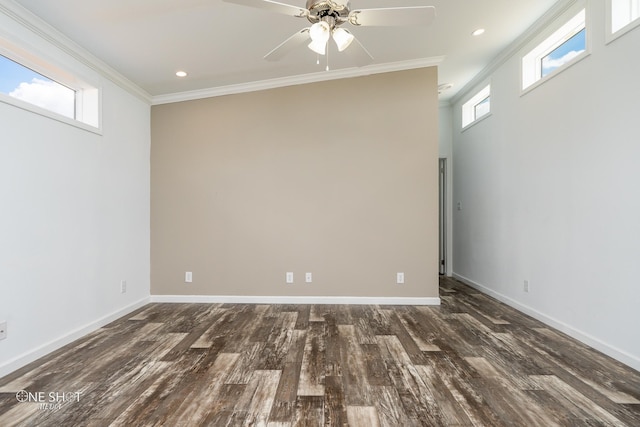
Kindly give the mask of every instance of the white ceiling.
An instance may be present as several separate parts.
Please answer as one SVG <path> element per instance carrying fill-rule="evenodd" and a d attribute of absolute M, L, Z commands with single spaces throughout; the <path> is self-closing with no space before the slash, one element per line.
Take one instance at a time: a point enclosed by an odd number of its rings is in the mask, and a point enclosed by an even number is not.
<path fill-rule="evenodd" d="M 306 20 L 214 0 L 14 0 L 44 20 L 153 96 L 216 88 L 267 80 L 301 76 L 324 72 L 324 64 L 316 66 L 316 55 L 303 45 L 279 62 L 269 62 L 262 59 L 265 54 L 298 30 L 310 26 Z M 352 9 L 405 6 L 434 5 L 438 14 L 433 24 L 426 27 L 348 27 L 374 57 L 373 69 L 389 63 L 414 63 L 444 57 L 439 66 L 439 83 L 451 83 L 455 86 L 441 95 L 441 100 L 449 99 L 487 65 L 499 53 L 557 2 L 551 0 L 351 0 Z M 347 54 L 331 51 L 329 61 L 332 70 L 354 68 Z M 306 0 L 278 0 L 304 8 Z M 474 38 L 471 34 L 476 28 L 486 28 L 485 35 Z M 181 79 L 174 76 L 177 70 L 186 70 L 190 76 Z"/>

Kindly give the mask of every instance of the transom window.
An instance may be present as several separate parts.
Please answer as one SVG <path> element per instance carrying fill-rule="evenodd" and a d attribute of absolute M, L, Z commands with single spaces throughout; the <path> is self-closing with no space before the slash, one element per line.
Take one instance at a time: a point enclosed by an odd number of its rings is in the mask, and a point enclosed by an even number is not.
<path fill-rule="evenodd" d="M 570 19 L 562 26 L 523 57 L 522 62 L 522 89 L 526 89 L 535 83 L 576 62 L 587 54 L 587 43 L 586 12 L 583 8 L 579 13 Z"/>
<path fill-rule="evenodd" d="M 585 51 L 586 43 L 586 29 L 584 28 L 543 57 L 541 61 L 541 77 L 545 77 L 580 54 Z"/>
<path fill-rule="evenodd" d="M 5 94 L 13 98 L 21 100 L 69 118 L 75 119 L 75 103 L 76 91 L 42 75 L 4 56 L 0 55 L 0 92 Z"/>
<path fill-rule="evenodd" d="M 639 25 L 640 25 L 640 0 L 608 0 L 609 5 L 607 9 L 609 14 L 607 25 L 609 26 L 608 36 L 613 35 L 620 35 Z"/>
<path fill-rule="evenodd" d="M 100 89 L 59 65 L 50 63 L 38 54 L 6 39 L 0 38 L 0 102 L 12 105 L 22 109 L 94 132 L 100 133 Z"/>
<path fill-rule="evenodd" d="M 462 128 L 468 126 L 484 116 L 490 113 L 490 85 L 487 85 L 474 96 L 465 103 L 462 107 Z"/>

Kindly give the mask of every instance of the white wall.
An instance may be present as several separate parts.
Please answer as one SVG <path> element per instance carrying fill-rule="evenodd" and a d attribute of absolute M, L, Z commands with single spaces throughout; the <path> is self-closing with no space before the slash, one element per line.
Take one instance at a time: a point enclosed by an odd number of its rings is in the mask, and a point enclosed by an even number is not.
<path fill-rule="evenodd" d="M 640 55 L 640 27 L 608 45 L 604 43 L 604 8 L 601 2 L 592 1 L 591 18 L 592 54 L 527 94 L 520 96 L 520 51 L 498 67 L 491 76 L 492 115 L 463 132 L 459 129 L 462 97 L 454 105 L 454 202 L 462 201 L 463 210 L 454 212 L 454 271 L 456 275 L 640 370 L 640 287 L 638 283 L 640 276 L 640 129 Z M 523 280 L 530 280 L 531 292 L 523 292 Z M 479 83 L 468 95 L 482 87 Z"/>
<path fill-rule="evenodd" d="M 0 26 L 5 34 L 9 33 L 33 47 L 47 48 L 47 54 L 102 87 L 103 134 L 100 135 L 0 102 L 0 273 L 0 320 L 8 321 L 8 338 L 0 342 L 0 377 L 134 308 L 149 299 L 149 204 L 150 107 L 147 102 L 135 97 L 31 33 L 0 12 Z M 120 280 L 127 280 L 128 293 L 120 294 Z"/>

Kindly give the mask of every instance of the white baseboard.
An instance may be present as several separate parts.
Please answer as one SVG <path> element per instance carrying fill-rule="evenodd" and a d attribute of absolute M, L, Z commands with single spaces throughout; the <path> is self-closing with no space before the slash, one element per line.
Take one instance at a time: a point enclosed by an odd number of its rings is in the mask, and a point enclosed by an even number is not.
<path fill-rule="evenodd" d="M 546 324 L 619 361 L 632 368 L 640 371 L 640 358 L 626 352 L 608 344 L 572 326 L 508 297 L 459 274 L 453 272 L 453 277 L 470 286 Z"/>
<path fill-rule="evenodd" d="M 0 365 L 0 378 L 5 376 L 42 357 L 102 327 L 115 320 L 124 316 L 149 303 L 149 298 L 146 297 L 121 309 L 100 318 L 84 326 L 74 330 L 56 339 L 42 345 Z"/>
<path fill-rule="evenodd" d="M 338 304 L 361 305 L 440 305 L 440 297 L 337 297 L 315 296 L 226 296 L 192 295 L 151 295 L 151 302 L 166 303 L 225 303 L 248 304 Z"/>

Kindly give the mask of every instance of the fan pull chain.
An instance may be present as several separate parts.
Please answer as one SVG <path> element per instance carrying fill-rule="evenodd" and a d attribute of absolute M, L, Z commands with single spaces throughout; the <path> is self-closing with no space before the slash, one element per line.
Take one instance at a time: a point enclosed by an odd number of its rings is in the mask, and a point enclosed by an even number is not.
<path fill-rule="evenodd" d="M 328 45 L 327 44 L 326 55 L 326 71 L 329 71 L 329 50 L 330 50 Z"/>

